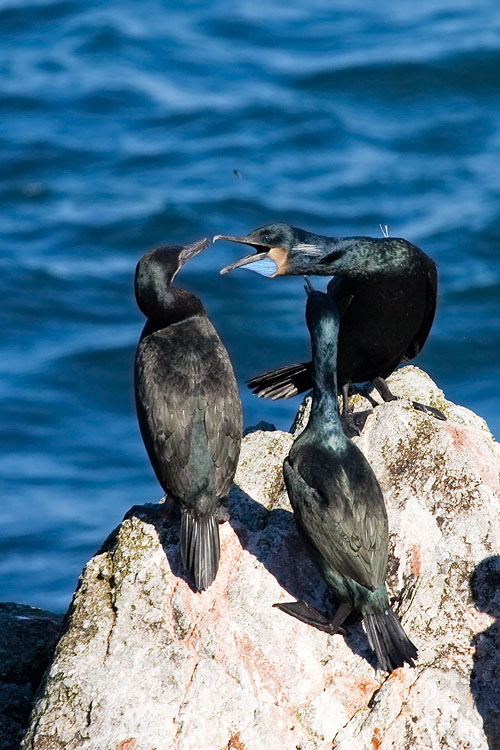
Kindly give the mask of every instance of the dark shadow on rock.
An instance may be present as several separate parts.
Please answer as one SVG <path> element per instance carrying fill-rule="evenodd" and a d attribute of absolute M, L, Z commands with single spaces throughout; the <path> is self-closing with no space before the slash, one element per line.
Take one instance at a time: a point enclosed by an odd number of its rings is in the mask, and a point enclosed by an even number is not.
<path fill-rule="evenodd" d="M 142 505 L 135 505 L 126 513 L 123 520 L 133 517 L 154 526 L 166 555 L 172 573 L 186 582 L 194 593 L 197 593 L 193 580 L 189 572 L 183 565 L 180 548 L 180 510 L 176 502 L 150 503 Z"/>
<path fill-rule="evenodd" d="M 313 563 L 303 542 L 297 532 L 292 512 L 281 508 L 270 511 L 234 485 L 225 504 L 230 515 L 229 522 L 237 535 L 242 547 L 256 557 L 294 599 L 302 599 L 325 615 L 332 615 L 338 606 L 328 591 L 325 583 Z M 123 520 L 134 517 L 155 527 L 173 574 L 186 582 L 195 593 L 190 573 L 183 566 L 180 550 L 180 514 L 176 505 L 166 514 L 163 505 L 154 504 L 134 505 L 126 514 Z M 352 651 L 368 661 L 376 669 L 376 659 L 370 648 L 360 622 L 348 622 L 345 638 Z M 114 545 L 118 528 L 107 539 L 100 551 L 106 551 Z M 270 615 L 276 617 L 289 617 L 276 608 Z"/>
<path fill-rule="evenodd" d="M 475 649 L 473 660 L 473 667 L 470 678 L 470 688 L 477 708 L 483 720 L 483 727 L 490 750 L 500 750 L 500 590 L 500 556 L 492 556 L 483 560 L 475 569 L 470 579 L 471 592 L 476 608 L 496 619 L 490 627 L 474 636 L 471 643 Z"/>
<path fill-rule="evenodd" d="M 306 546 L 298 534 L 292 512 L 281 508 L 269 511 L 237 487 L 233 487 L 227 502 L 230 518 L 229 522 L 238 536 L 241 546 L 257 558 L 276 579 L 282 588 L 286 590 L 294 600 L 301 599 L 327 616 L 332 616 L 338 605 L 333 599 L 309 555 Z M 376 659 L 369 646 L 361 624 L 348 622 L 346 641 L 353 652 L 366 659 L 376 669 Z M 276 609 L 270 616 L 285 618 L 290 616 Z"/>

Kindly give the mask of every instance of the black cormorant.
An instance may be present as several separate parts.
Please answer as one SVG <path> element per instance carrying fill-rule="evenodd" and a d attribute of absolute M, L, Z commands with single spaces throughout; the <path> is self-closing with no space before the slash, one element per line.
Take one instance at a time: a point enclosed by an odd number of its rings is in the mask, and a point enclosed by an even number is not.
<path fill-rule="evenodd" d="M 330 634 L 335 634 L 352 611 L 361 616 L 371 646 L 382 669 L 391 671 L 407 662 L 413 667 L 418 651 L 406 635 L 398 619 L 391 609 L 385 584 L 388 550 L 388 521 L 382 492 L 373 471 L 361 452 L 344 434 L 338 408 L 335 365 L 339 319 L 335 304 L 326 293 L 309 291 L 305 316 L 311 337 L 313 369 L 313 391 L 311 413 L 307 427 L 295 441 L 283 465 L 285 482 L 299 532 L 304 539 L 322 576 L 340 604 L 332 620 L 328 619 L 302 601 L 275 605 L 289 614 Z"/>
<path fill-rule="evenodd" d="M 221 274 L 246 264 L 266 276 L 309 274 L 334 276 L 328 286 L 328 293 L 335 302 L 340 314 L 337 376 L 343 399 L 343 416 L 350 435 L 356 432 L 348 404 L 350 384 L 371 381 L 385 401 L 396 399 L 384 380 L 398 365 L 415 357 L 423 347 L 432 325 L 436 306 L 437 274 L 434 261 L 416 246 L 401 238 L 376 238 L 364 237 L 330 238 L 281 224 L 274 224 L 253 231 L 247 237 L 218 236 L 214 238 L 239 242 L 253 246 L 258 251 L 222 269 Z M 273 399 L 288 398 L 310 389 L 312 384 L 312 364 L 308 362 L 286 366 L 250 379 L 249 386 L 257 395 Z M 439 410 L 414 402 L 414 406 L 441 419 L 446 419 Z"/>
<path fill-rule="evenodd" d="M 156 475 L 165 492 L 179 504 L 181 512 L 181 547 L 183 562 L 191 573 L 197 590 L 205 590 L 216 577 L 219 560 L 219 542 L 218 521 L 225 518 L 222 506 L 229 491 L 235 472 L 241 444 L 242 414 L 238 389 L 229 356 L 198 298 L 186 290 L 170 286 L 182 264 L 210 245 L 209 240 L 202 240 L 186 247 L 161 247 L 145 255 L 136 266 L 135 291 L 138 306 L 148 319 L 138 345 L 135 362 L 135 386 L 137 413 L 143 440 Z"/>

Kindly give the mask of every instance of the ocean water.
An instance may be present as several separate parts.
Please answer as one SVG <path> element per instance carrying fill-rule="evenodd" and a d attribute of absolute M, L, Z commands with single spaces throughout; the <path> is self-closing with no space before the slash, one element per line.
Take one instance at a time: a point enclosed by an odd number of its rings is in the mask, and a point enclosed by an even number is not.
<path fill-rule="evenodd" d="M 478 412 L 500 436 L 498 401 L 500 334 L 500 9 L 494 0 L 472 3 L 431 0 L 376 3 L 313 0 L 271 4 L 253 0 L 204 3 L 194 0 L 171 7 L 157 0 L 76 3 L 70 0 L 3 0 L 0 4 L 2 43 L 0 68 L 1 124 L 0 188 L 3 207 L 0 219 L 0 401 L 1 415 L 0 598 L 64 611 L 83 565 L 132 504 L 156 500 L 162 494 L 150 468 L 137 428 L 132 395 L 132 361 L 143 321 L 133 298 L 132 282 L 136 262 L 144 252 L 160 244 L 183 243 L 218 233 L 240 234 L 278 220 L 328 235 L 380 234 L 380 225 L 420 246 L 437 261 L 440 279 L 438 312 L 430 337 L 418 360 L 451 399 Z M 182 269 L 176 281 L 199 294 L 231 354 L 240 384 L 246 427 L 262 419 L 288 429 L 301 399 L 274 403 L 253 397 L 243 381 L 265 369 L 309 357 L 301 278 L 269 280 L 243 270 L 221 277 L 217 270 L 241 255 L 242 247 L 219 242 Z"/>

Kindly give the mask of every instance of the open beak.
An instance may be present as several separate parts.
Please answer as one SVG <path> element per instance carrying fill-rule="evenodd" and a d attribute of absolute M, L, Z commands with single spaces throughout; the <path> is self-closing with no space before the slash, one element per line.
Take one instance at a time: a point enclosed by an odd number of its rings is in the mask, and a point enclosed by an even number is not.
<path fill-rule="evenodd" d="M 209 247 L 210 243 L 210 238 L 204 238 L 196 242 L 185 246 L 179 255 L 179 267 L 181 266 L 193 257 L 204 250 Z"/>
<path fill-rule="evenodd" d="M 227 266 L 221 269 L 220 273 L 225 274 L 234 269 L 256 263 L 260 264 L 248 270 L 254 270 L 263 275 L 268 276 L 274 275 L 277 269 L 276 263 L 267 256 L 271 248 L 264 245 L 254 245 L 248 237 L 241 237 L 218 235 L 213 237 L 213 242 L 219 239 L 250 245 L 255 248 L 255 253 L 250 254 Z"/>
<path fill-rule="evenodd" d="M 258 252 L 254 254 L 242 258 L 234 263 L 227 266 L 220 270 L 220 274 L 224 274 L 239 267 L 246 266 L 253 263 L 260 262 L 264 261 L 268 259 L 268 251 L 264 252 Z M 270 260 L 270 262 L 274 267 L 270 269 L 273 274 L 276 269 L 276 266 L 273 261 Z"/>

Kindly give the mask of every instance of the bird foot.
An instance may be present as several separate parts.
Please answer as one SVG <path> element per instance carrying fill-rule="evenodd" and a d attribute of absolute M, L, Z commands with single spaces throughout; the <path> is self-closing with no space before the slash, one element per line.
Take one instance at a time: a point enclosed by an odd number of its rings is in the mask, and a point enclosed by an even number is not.
<path fill-rule="evenodd" d="M 165 495 L 160 501 L 159 505 L 155 507 L 157 507 L 157 512 L 159 517 L 170 520 L 172 518 L 178 513 L 178 503 L 172 498 L 167 495 Z"/>
<path fill-rule="evenodd" d="M 341 604 L 337 610 L 332 620 L 327 619 L 326 617 L 302 600 L 298 600 L 294 602 L 276 603 L 272 605 L 301 621 L 331 635 L 338 633 L 346 635 L 347 631 L 340 626 L 352 609 L 346 604 Z"/>
<path fill-rule="evenodd" d="M 447 417 L 440 410 L 436 408 L 416 401 L 412 401 L 412 404 L 415 409 L 423 412 L 435 417 L 436 418 L 443 421 L 447 421 Z"/>
<path fill-rule="evenodd" d="M 353 392 L 358 395 L 365 399 L 369 402 L 372 407 L 378 407 L 379 403 L 371 394 L 373 388 L 363 387 L 365 388 L 359 387 L 353 387 Z"/>
<path fill-rule="evenodd" d="M 221 505 L 218 510 L 216 514 L 216 519 L 219 524 L 221 524 L 230 520 L 230 514 L 228 510 L 225 506 Z"/>
<path fill-rule="evenodd" d="M 349 438 L 356 436 L 360 436 L 368 417 L 374 411 L 370 409 L 358 412 L 354 412 L 350 411 L 346 414 L 342 414 L 341 421 L 344 433 Z"/>
<path fill-rule="evenodd" d="M 390 390 L 384 378 L 378 377 L 373 379 L 373 384 L 378 391 L 385 402 L 395 401 L 399 399 L 399 397 L 394 395 Z M 423 412 L 443 421 L 447 420 L 446 416 L 438 409 L 421 403 L 416 401 L 412 401 L 412 404 L 415 409 Z"/>
<path fill-rule="evenodd" d="M 161 518 L 170 517 L 173 513 L 173 508 L 170 506 L 175 503 L 172 499 L 168 504 L 169 506 L 168 510 L 164 507 L 167 503 L 160 504 L 152 503 L 147 503 L 143 505 L 138 504 L 131 507 L 124 516 L 123 521 L 133 517 L 140 518 L 146 520 L 147 518 L 156 517 Z"/>

